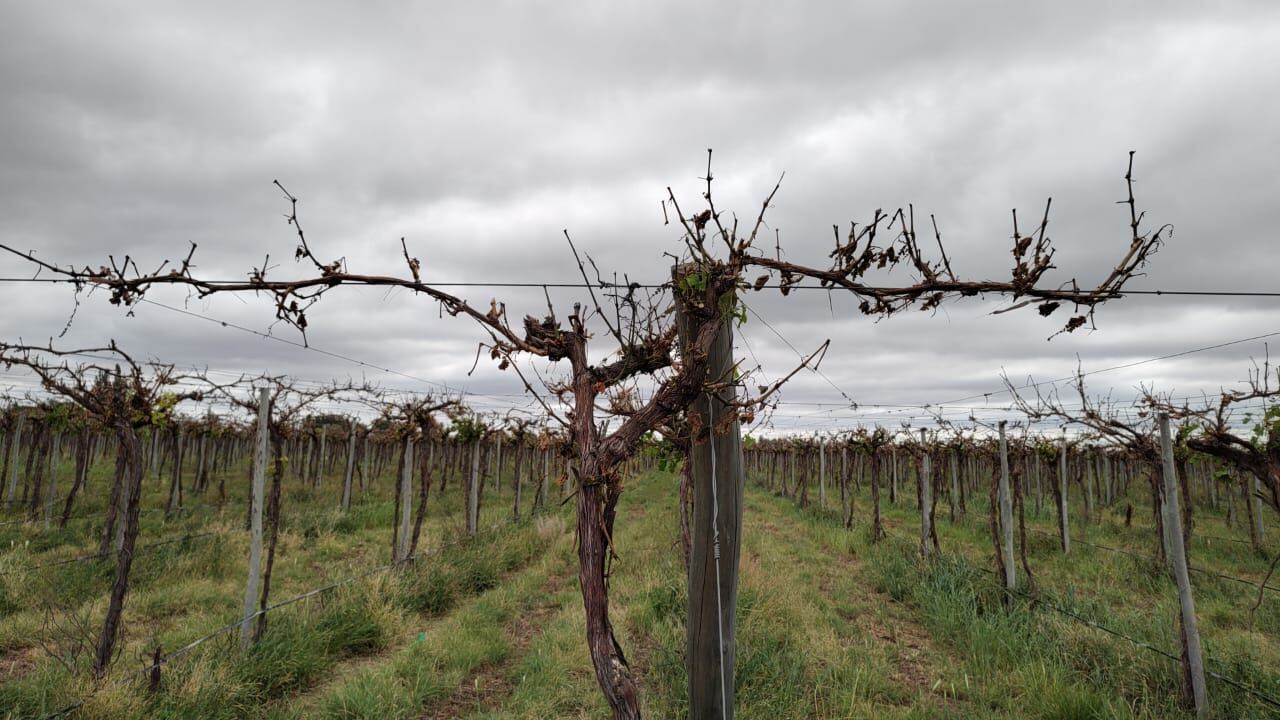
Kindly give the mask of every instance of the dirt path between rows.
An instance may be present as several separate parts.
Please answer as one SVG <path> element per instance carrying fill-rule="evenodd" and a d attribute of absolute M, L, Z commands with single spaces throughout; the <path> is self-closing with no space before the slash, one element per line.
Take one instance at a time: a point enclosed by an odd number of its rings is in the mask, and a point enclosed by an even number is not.
<path fill-rule="evenodd" d="M 547 577 L 538 600 L 532 606 L 517 614 L 508 628 L 511 644 L 509 651 L 501 661 L 477 666 L 471 670 L 449 696 L 441 700 L 420 717 L 424 720 L 451 720 L 483 709 L 497 707 L 515 688 L 510 671 L 526 653 L 530 646 L 541 634 L 546 622 L 564 607 L 557 599 L 569 573 L 568 567 L 562 567 Z"/>
<path fill-rule="evenodd" d="M 860 559 L 810 537 L 803 526 L 782 513 L 776 513 L 773 518 L 759 520 L 755 526 L 786 543 L 806 543 L 817 548 L 833 561 L 834 565 L 821 569 L 817 574 L 817 589 L 842 618 L 893 650 L 889 655 L 894 661 L 893 684 L 907 689 L 909 695 L 924 696 L 932 693 L 934 674 L 930 672 L 931 658 L 941 658 L 951 662 L 957 661 L 943 649 L 937 646 L 925 628 L 908 616 L 911 609 L 882 592 L 876 591 L 872 582 L 864 579 L 857 584 L 875 596 L 873 602 L 887 609 L 889 617 L 882 619 L 866 609 L 847 611 L 834 592 L 834 577 L 837 572 L 846 577 L 863 575 L 864 565 Z"/>

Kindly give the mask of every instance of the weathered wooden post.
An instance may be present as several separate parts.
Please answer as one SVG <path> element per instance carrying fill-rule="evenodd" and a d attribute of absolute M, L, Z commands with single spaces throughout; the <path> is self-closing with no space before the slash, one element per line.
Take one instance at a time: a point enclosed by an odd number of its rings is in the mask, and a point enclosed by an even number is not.
<path fill-rule="evenodd" d="M 742 516 L 743 472 L 743 452 L 734 385 L 728 385 L 714 393 L 701 392 L 689 407 L 690 426 L 706 430 L 691 439 L 689 458 L 693 498 L 692 533 L 688 574 L 688 598 L 686 660 L 689 686 L 689 718 L 729 720 L 734 716 L 736 633 L 736 609 Z M 732 323 L 724 319 L 708 355 L 707 378 L 733 377 Z M 688 336 L 686 309 L 677 292 L 677 325 L 684 349 L 693 341 Z M 675 269 L 677 277 L 684 268 Z"/>
<path fill-rule="evenodd" d="M 790 486 L 793 494 L 798 486 L 795 473 L 796 459 L 796 452 L 792 447 L 787 454 L 788 458 L 789 476 Z M 786 489 L 784 485 L 784 496 L 787 495 Z"/>
<path fill-rule="evenodd" d="M 257 425 L 257 442 L 254 459 L 251 505 L 251 537 L 249 563 L 241 628 L 241 649 L 246 650 L 251 646 L 253 622 L 258 591 L 262 550 L 265 471 L 267 462 L 270 408 L 270 391 L 265 387 L 260 389 Z"/>
<path fill-rule="evenodd" d="M 502 463 L 503 432 L 498 432 L 496 446 L 494 453 L 494 481 L 493 481 L 495 497 L 500 493 L 501 484 L 500 483 Z"/>
<path fill-rule="evenodd" d="M 896 447 L 891 447 L 890 454 L 891 473 L 890 496 L 890 503 L 896 505 L 898 501 L 897 495 L 898 485 L 898 465 L 896 457 Z"/>
<path fill-rule="evenodd" d="M 1011 591 L 1016 589 L 1013 522 L 1012 513 L 1012 498 L 1010 488 L 1010 478 L 1006 432 L 1006 421 L 1001 420 L 998 425 L 999 439 L 1000 471 L 998 491 L 1000 518 L 1004 551 L 1004 579 L 1006 589 Z"/>
<path fill-rule="evenodd" d="M 404 456 L 398 487 L 400 502 L 399 532 L 397 538 L 396 562 L 405 562 L 408 558 L 410 541 L 409 532 L 412 505 L 411 488 L 411 482 L 413 467 L 413 451 L 414 443 L 412 435 L 407 435 L 405 439 Z"/>
<path fill-rule="evenodd" d="M 174 460 L 172 471 L 170 490 L 166 513 L 171 514 L 179 509 L 182 504 L 182 483 L 181 474 L 184 445 L 184 433 L 180 424 L 175 424 L 174 431 Z"/>
<path fill-rule="evenodd" d="M 18 476 L 18 470 L 20 454 L 20 443 L 25 420 L 25 413 L 20 412 L 17 417 L 13 437 L 10 444 L 10 470 L 5 499 L 12 504 L 15 498 Z"/>
<path fill-rule="evenodd" d="M 819 486 L 820 508 L 825 510 L 826 506 L 826 485 L 825 481 L 826 475 L 825 450 L 825 439 L 819 438 L 818 452 L 819 456 Z"/>
<path fill-rule="evenodd" d="M 478 529 L 478 517 L 480 486 L 482 479 L 479 475 L 481 442 L 477 439 L 472 442 L 472 452 L 470 474 L 470 479 L 467 485 L 466 530 L 468 536 L 476 536 Z"/>
<path fill-rule="evenodd" d="M 320 437 L 317 461 L 316 466 L 314 484 L 315 489 L 319 490 L 322 484 L 325 467 L 326 455 L 327 425 L 320 425 Z"/>
<path fill-rule="evenodd" d="M 957 514 L 959 491 L 958 463 L 957 458 L 958 450 L 953 449 L 948 453 L 950 478 L 949 505 L 950 519 L 953 524 L 957 521 Z"/>
<path fill-rule="evenodd" d="M 1109 507 L 1112 503 L 1114 499 L 1111 465 L 1111 458 L 1101 451 L 1099 460 L 1102 470 L 1104 498 L 1103 502 L 1104 506 Z"/>
<path fill-rule="evenodd" d="M 850 471 L 847 454 L 847 446 L 842 443 L 840 451 L 841 464 L 839 474 L 840 504 L 844 526 L 848 529 L 852 524 L 853 502 L 849 480 L 850 476 Z M 757 458 L 757 467 L 760 462 Z"/>
<path fill-rule="evenodd" d="M 1083 477 L 1085 493 L 1085 523 L 1092 523 L 1095 507 L 1094 497 L 1095 491 L 1095 465 L 1086 448 L 1086 451 L 1082 453 L 1081 462 L 1084 466 L 1083 473 Z"/>
<path fill-rule="evenodd" d="M 515 445 L 514 451 L 513 472 L 513 522 L 519 522 L 521 514 L 522 492 L 522 467 L 523 461 L 528 453 L 526 452 L 527 448 L 523 439 L 523 434 L 520 439 Z"/>
<path fill-rule="evenodd" d="M 1182 662 L 1184 686 L 1184 702 L 1189 699 L 1198 719 L 1206 716 L 1208 711 L 1206 683 L 1201 645 L 1198 630 L 1181 524 L 1182 520 L 1179 510 L 1178 478 L 1171 439 L 1168 414 L 1162 413 L 1158 417 L 1163 468 L 1164 505 L 1162 509 L 1168 538 L 1171 562 L 1179 596 L 1181 629 Z M 1185 697 L 1190 689 L 1190 698 Z"/>
<path fill-rule="evenodd" d="M 1069 518 L 1068 513 L 1068 467 L 1067 461 L 1068 445 L 1064 430 L 1064 436 L 1060 445 L 1059 468 L 1057 481 L 1059 486 L 1058 500 L 1059 504 L 1059 526 L 1061 547 L 1065 555 L 1070 553 Z"/>
<path fill-rule="evenodd" d="M 920 470 L 917 475 L 918 492 L 920 497 L 921 515 L 921 537 L 920 552 L 923 557 L 927 558 L 931 555 L 932 543 L 932 485 L 930 461 L 927 445 L 927 433 L 924 428 L 920 428 L 921 450 L 921 461 Z"/>
<path fill-rule="evenodd" d="M 341 507 L 344 512 L 349 510 L 350 506 L 355 460 L 357 433 L 357 421 L 353 418 L 350 424 L 350 435 L 348 440 L 347 457 L 342 488 Z"/>
<path fill-rule="evenodd" d="M 361 463 L 362 467 L 360 478 L 360 489 L 363 492 L 371 482 L 370 474 L 370 439 L 369 434 L 366 434 L 363 440 L 363 450 Z"/>
<path fill-rule="evenodd" d="M 157 645 L 153 652 L 152 663 L 148 671 L 149 679 L 148 689 L 150 693 L 155 693 L 159 691 L 161 683 L 162 647 Z"/>
<path fill-rule="evenodd" d="M 151 430 L 150 466 L 154 482 L 159 486 L 161 475 L 161 461 L 159 453 L 160 438 L 161 432 L 159 427 L 153 427 Z"/>
<path fill-rule="evenodd" d="M 49 477 L 48 490 L 44 511 L 44 529 L 50 528 L 54 504 L 56 500 L 56 483 L 61 434 L 55 431 L 52 435 L 52 445 L 48 460 L 48 473 Z"/>

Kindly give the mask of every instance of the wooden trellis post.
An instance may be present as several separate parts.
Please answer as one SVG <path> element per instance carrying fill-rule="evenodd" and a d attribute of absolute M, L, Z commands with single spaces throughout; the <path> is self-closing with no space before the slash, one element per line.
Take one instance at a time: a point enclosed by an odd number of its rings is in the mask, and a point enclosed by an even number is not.
<path fill-rule="evenodd" d="M 468 536 L 475 536 L 478 530 L 478 520 L 480 485 L 483 479 L 479 476 L 481 443 L 478 439 L 472 442 L 472 452 L 470 474 L 470 479 L 467 484 L 466 529 Z"/>
<path fill-rule="evenodd" d="M 19 413 L 17 417 L 13 437 L 10 444 L 10 471 L 5 500 L 12 503 L 15 497 L 17 484 L 20 452 L 20 443 L 26 414 Z"/>
<path fill-rule="evenodd" d="M 246 651 L 252 643 L 252 630 L 259 583 L 263 533 L 263 516 L 265 471 L 267 462 L 270 406 L 270 396 L 268 388 L 261 388 L 259 392 L 259 403 L 257 423 L 257 443 L 254 458 L 252 496 L 250 509 L 251 523 L 250 527 L 251 537 L 249 563 L 241 630 L 241 648 Z"/>
<path fill-rule="evenodd" d="M 921 523 L 921 539 L 920 550 L 922 557 L 930 557 L 932 546 L 932 486 L 930 458 L 927 448 L 927 433 L 924 428 L 920 428 L 921 448 L 921 461 L 920 470 L 917 475 L 918 492 L 920 497 Z"/>
<path fill-rule="evenodd" d="M 327 425 L 321 425 L 320 430 L 320 437 L 318 454 L 316 466 L 316 472 L 314 484 L 315 489 L 319 490 L 322 484 L 325 469 L 326 457 Z"/>
<path fill-rule="evenodd" d="M 1182 521 L 1179 505 L 1178 480 L 1170 433 L 1168 414 L 1162 412 L 1159 417 L 1159 427 L 1163 469 L 1162 475 L 1164 494 L 1163 510 L 1173 572 L 1179 595 L 1184 692 L 1189 687 L 1194 708 L 1198 718 L 1206 717 L 1208 711 L 1206 682 L 1200 641 L 1181 525 Z"/>
<path fill-rule="evenodd" d="M 957 514 L 959 491 L 959 484 L 957 455 L 959 451 L 954 449 L 948 454 L 950 479 L 949 504 L 950 519 L 953 524 L 957 521 Z"/>
<path fill-rule="evenodd" d="M 56 486 L 58 459 L 61 434 L 54 432 L 52 436 L 52 444 L 48 460 L 48 471 L 49 477 L 48 492 L 44 510 L 44 526 L 47 530 L 51 524 L 53 509 L 56 498 Z"/>
<path fill-rule="evenodd" d="M 408 559 L 410 541 L 409 532 L 412 505 L 411 490 L 411 480 L 413 468 L 413 452 L 414 442 L 412 436 L 405 437 L 404 456 L 398 487 L 400 502 L 399 532 L 397 536 L 397 548 L 395 560 L 400 563 Z"/>
<path fill-rule="evenodd" d="M 1000 470 L 998 492 L 1000 519 L 1004 551 L 1004 578 L 1006 589 L 1011 591 L 1016 589 L 1016 585 L 1012 507 L 1012 498 L 1010 488 L 1010 478 L 1006 432 L 1006 420 L 999 421 L 999 452 Z"/>
<path fill-rule="evenodd" d="M 1070 542 L 1068 504 L 1068 465 L 1067 460 L 1068 444 L 1064 433 L 1060 448 L 1059 469 L 1057 481 L 1059 486 L 1059 525 L 1061 546 L 1065 555 L 1070 553 Z"/>
<path fill-rule="evenodd" d="M 689 720 L 713 719 L 730 720 L 734 717 L 736 636 L 736 615 L 744 485 L 743 450 L 734 384 L 712 392 L 701 391 L 689 407 L 690 426 L 706 430 L 690 439 L 689 468 L 693 502 L 688 580 L 686 664 L 689 679 Z M 719 331 L 707 354 L 707 379 L 732 377 L 734 368 L 732 323 L 726 319 L 720 323 Z M 685 306 L 677 293 L 676 318 L 683 349 L 690 343 Z"/>
<path fill-rule="evenodd" d="M 341 500 L 341 507 L 344 512 L 349 510 L 350 506 L 355 460 L 357 433 L 357 421 L 353 418 L 350 424 L 350 435 L 348 441 L 347 458 L 344 475 Z"/>
<path fill-rule="evenodd" d="M 891 448 L 890 455 L 891 473 L 890 496 L 890 503 L 896 505 L 898 501 L 897 495 L 898 485 L 898 465 L 896 457 L 896 448 Z"/>
<path fill-rule="evenodd" d="M 502 453 L 503 437 L 502 433 L 498 433 L 497 438 L 496 447 L 494 453 L 494 467 L 493 471 L 494 475 L 493 486 L 495 497 L 500 493 L 501 486 L 500 482 L 502 465 Z"/>

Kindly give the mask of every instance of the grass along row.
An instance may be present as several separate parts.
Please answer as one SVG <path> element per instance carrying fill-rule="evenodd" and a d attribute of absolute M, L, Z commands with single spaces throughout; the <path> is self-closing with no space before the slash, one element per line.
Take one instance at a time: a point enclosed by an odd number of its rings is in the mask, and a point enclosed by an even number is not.
<path fill-rule="evenodd" d="M 97 704 L 110 708 L 113 694 L 84 680 L 85 645 L 99 624 L 112 571 L 111 561 L 91 560 L 38 568 L 34 566 L 96 551 L 97 527 L 91 522 L 46 530 L 39 524 L 4 526 L 11 542 L 0 558 L 0 697 L 0 708 L 11 717 L 38 717 L 78 699 L 87 699 L 82 713 L 93 717 Z M 164 513 L 144 513 L 140 545 L 192 531 L 210 535 L 139 550 L 124 619 L 124 637 L 108 684 L 144 666 L 156 645 L 172 650 L 241 615 L 248 536 L 243 529 L 243 501 L 233 493 L 226 506 L 167 518 Z M 346 514 L 337 508 L 337 488 L 290 487 L 286 488 L 280 541 L 272 597 L 281 600 L 388 562 L 392 519 L 391 480 L 379 478 Z M 297 657 L 313 659 L 299 664 L 303 684 L 328 662 L 365 647 L 358 631 L 349 642 L 343 615 L 379 617 L 376 602 L 358 613 L 334 599 L 359 595 L 358 589 L 344 589 L 269 614 L 268 649 L 298 645 Z M 483 588 L 494 569 L 489 554 L 504 558 L 503 542 L 518 548 L 543 548 L 546 543 L 531 540 L 533 530 L 523 526 L 506 534 L 487 534 L 474 541 L 475 549 L 456 555 L 470 571 L 454 575 L 442 571 L 426 574 L 436 585 L 417 590 L 398 588 L 406 612 L 422 617 L 447 610 L 455 596 Z M 433 493 L 424 525 L 421 553 L 463 537 L 460 489 L 455 481 L 448 493 Z M 233 708 L 258 704 L 275 691 L 275 682 L 249 681 L 244 695 L 231 691 L 220 703 Z M 487 499 L 482 508 L 481 527 L 510 524 L 510 507 Z M 289 629 L 298 622 L 302 628 L 324 627 L 313 642 L 300 642 Z M 147 483 L 143 506 L 162 504 L 165 487 Z M 188 657 L 204 662 L 207 655 L 225 656 L 227 648 L 210 643 Z M 332 625 L 309 615 L 331 606 Z M 286 678 L 281 686 L 286 695 L 301 685 Z M 440 556 L 445 568 L 454 563 L 455 549 Z M 163 673 L 180 672 L 185 660 L 179 660 Z M 131 716 L 125 708 L 101 716 Z M 85 498 L 89 509 L 98 498 Z M 434 557 L 415 571 L 437 562 Z M 131 684 L 119 691 L 128 697 Z"/>
<path fill-rule="evenodd" d="M 869 561 L 871 586 L 908 605 L 935 638 L 951 646 L 965 663 L 967 675 L 983 679 L 972 687 L 989 690 L 981 700 L 990 710 L 1019 711 L 1025 717 L 1160 718 L 1181 715 L 1176 702 L 1179 686 L 1177 665 L 1147 649 L 1122 641 L 1040 605 L 1014 601 L 1008 608 L 996 580 L 985 503 L 971 502 L 968 515 L 953 523 L 940 516 L 936 524 L 943 556 L 927 563 L 917 559 L 919 516 L 910 497 L 882 506 L 889 538 L 876 546 L 868 543 L 869 502 L 855 496 L 855 528 L 846 531 L 836 510 L 805 509 L 765 492 L 774 511 L 802 516 L 814 535 Z M 1124 527 L 1122 504 L 1102 512 L 1102 523 L 1073 522 L 1073 532 L 1096 543 L 1130 551 L 1138 557 L 1078 545 L 1064 556 L 1051 526 L 1028 516 L 1028 558 L 1044 600 L 1158 648 L 1176 649 L 1177 595 L 1164 567 L 1151 559 L 1154 529 L 1134 517 L 1133 527 Z M 1280 598 L 1269 592 L 1255 613 L 1250 612 L 1258 593 L 1235 582 L 1198 575 L 1194 576 L 1197 611 L 1209 669 L 1234 678 L 1267 695 L 1280 697 Z M 1192 545 L 1192 564 L 1258 581 L 1266 574 L 1267 562 L 1246 544 L 1208 540 Z M 1225 684 L 1209 680 L 1213 717 L 1275 717 L 1274 709 Z M 1199 532 L 1229 533 L 1220 516 L 1201 508 L 1196 520 Z"/>

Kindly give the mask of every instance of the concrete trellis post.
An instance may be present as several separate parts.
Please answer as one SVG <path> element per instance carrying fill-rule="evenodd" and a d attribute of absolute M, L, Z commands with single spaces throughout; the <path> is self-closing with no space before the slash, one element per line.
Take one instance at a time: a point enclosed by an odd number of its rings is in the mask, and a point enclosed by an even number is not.
<path fill-rule="evenodd" d="M 1202 653 L 1181 525 L 1182 520 L 1179 508 L 1178 480 L 1171 439 L 1168 414 L 1161 413 L 1159 417 L 1161 452 L 1163 461 L 1163 473 L 1164 502 L 1162 510 L 1170 547 L 1170 555 L 1174 577 L 1178 588 L 1182 636 L 1184 681 L 1189 681 L 1194 706 L 1197 717 L 1202 718 L 1207 715 L 1207 695 Z"/>
<path fill-rule="evenodd" d="M 254 457 L 251 509 L 251 540 L 248 572 L 241 627 L 241 650 L 246 650 L 251 646 L 253 622 L 260 578 L 260 568 L 262 551 L 264 491 L 268 446 L 270 403 L 270 396 L 268 388 L 261 388 L 259 392 L 259 403 L 257 423 L 257 444 Z"/>
<path fill-rule="evenodd" d="M 1005 429 L 1007 421 L 999 421 L 999 441 L 1000 469 L 998 493 L 999 510 L 1004 552 L 1004 578 L 1006 589 L 1011 590 L 1016 589 L 1013 522 L 1012 513 L 1012 497 L 1010 489 L 1010 478 L 1007 441 Z"/>

